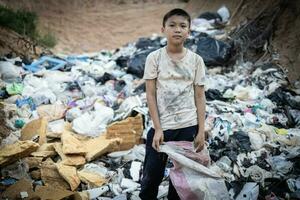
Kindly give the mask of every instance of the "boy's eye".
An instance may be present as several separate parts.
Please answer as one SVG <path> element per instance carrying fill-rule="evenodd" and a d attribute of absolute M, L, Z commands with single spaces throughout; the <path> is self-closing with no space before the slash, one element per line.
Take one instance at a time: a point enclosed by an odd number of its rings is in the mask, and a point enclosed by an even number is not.
<path fill-rule="evenodd" d="M 168 25 L 171 27 L 172 27 L 176 26 L 173 24 Z"/>

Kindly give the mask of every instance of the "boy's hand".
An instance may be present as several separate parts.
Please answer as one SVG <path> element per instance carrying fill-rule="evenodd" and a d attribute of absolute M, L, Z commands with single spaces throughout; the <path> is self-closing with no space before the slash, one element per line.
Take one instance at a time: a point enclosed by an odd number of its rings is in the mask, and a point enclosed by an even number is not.
<path fill-rule="evenodd" d="M 155 133 L 153 139 L 152 146 L 156 151 L 160 151 L 159 150 L 160 143 L 161 145 L 164 139 L 163 131 L 161 130 L 155 130 Z"/>
<path fill-rule="evenodd" d="M 198 132 L 198 133 L 194 141 L 194 147 L 196 152 L 200 152 L 204 147 L 205 138 L 205 134 L 201 132 Z"/>

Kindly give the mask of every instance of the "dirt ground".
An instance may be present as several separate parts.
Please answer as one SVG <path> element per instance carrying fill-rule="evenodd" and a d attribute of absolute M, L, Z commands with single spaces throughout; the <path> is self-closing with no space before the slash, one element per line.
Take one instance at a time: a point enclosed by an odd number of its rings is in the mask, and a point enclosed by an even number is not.
<path fill-rule="evenodd" d="M 150 36 L 154 33 L 160 33 L 161 21 L 164 14 L 169 10 L 176 7 L 182 8 L 186 6 L 186 2 L 175 0 L 151 0 L 147 1 L 115 0 L 80 0 L 64 1 L 50 0 L 44 1 L 28 0 L 24 1 L 14 0 L 0 0 L 1 3 L 15 9 L 22 8 L 36 12 L 39 17 L 39 28 L 44 31 L 49 31 L 53 32 L 58 40 L 57 44 L 53 51 L 56 53 L 80 53 L 95 52 L 104 49 L 114 49 L 126 44 L 126 43 L 135 41 L 140 37 L 144 36 L 146 37 Z"/>
<path fill-rule="evenodd" d="M 197 17 L 201 13 L 207 11 L 216 11 L 220 6 L 225 5 L 229 8 L 232 18 L 227 29 L 231 30 L 240 24 L 253 19 L 266 8 L 272 7 L 273 3 L 281 0 L 268 0 L 264 1 L 256 0 L 252 1 L 248 0 L 74 0 L 70 1 L 48 0 L 43 1 L 39 0 L 0 0 L 0 4 L 6 5 L 14 9 L 22 8 L 27 10 L 34 11 L 39 17 L 39 29 L 45 32 L 49 31 L 55 34 L 57 40 L 57 44 L 53 50 L 54 53 L 75 54 L 94 52 L 100 51 L 104 49 L 112 50 L 134 41 L 141 37 L 148 37 L 155 33 L 160 34 L 161 23 L 163 15 L 169 10 L 176 7 L 185 8 L 193 17 Z M 299 36 L 300 14 L 300 0 L 291 1 L 283 0 L 284 5 L 278 21 L 274 26 L 274 32 L 270 40 L 274 51 L 279 52 L 279 63 L 282 67 L 287 69 L 289 79 L 292 83 L 299 78 L 300 69 L 299 65 L 300 61 L 299 51 L 300 47 Z"/>

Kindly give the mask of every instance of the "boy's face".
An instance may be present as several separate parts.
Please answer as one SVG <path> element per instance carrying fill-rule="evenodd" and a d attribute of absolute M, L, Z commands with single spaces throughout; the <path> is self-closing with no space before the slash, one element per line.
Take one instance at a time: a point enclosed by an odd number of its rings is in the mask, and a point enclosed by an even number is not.
<path fill-rule="evenodd" d="M 164 33 L 167 39 L 168 43 L 175 44 L 173 45 L 178 45 L 183 44 L 186 39 L 189 35 L 190 31 L 189 24 L 188 20 L 184 17 L 182 16 L 174 15 L 167 19 L 166 24 L 165 22 L 165 27 L 162 27 L 162 33 Z"/>

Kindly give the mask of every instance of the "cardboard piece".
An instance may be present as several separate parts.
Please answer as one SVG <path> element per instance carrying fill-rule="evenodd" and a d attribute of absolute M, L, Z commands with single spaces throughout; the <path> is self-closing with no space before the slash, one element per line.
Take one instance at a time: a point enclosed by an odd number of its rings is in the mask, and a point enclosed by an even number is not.
<path fill-rule="evenodd" d="M 109 139 L 117 138 L 121 138 L 122 140 L 121 144 L 119 146 L 115 146 L 113 150 L 114 151 L 119 151 L 131 149 L 134 145 L 142 143 L 141 142 L 141 138 L 143 130 L 143 121 L 142 116 L 143 115 L 139 114 L 137 116 L 133 117 L 129 117 L 124 120 L 117 122 L 115 122 L 108 126 L 107 129 L 106 137 Z"/>
<path fill-rule="evenodd" d="M 82 155 L 86 153 L 87 151 L 85 147 L 82 143 L 83 142 L 79 141 L 76 137 L 74 137 L 72 132 L 65 130 L 64 129 L 63 135 L 62 133 L 61 140 L 63 145 L 62 149 L 64 154 L 80 154 Z"/>
<path fill-rule="evenodd" d="M 87 184 L 91 187 L 93 188 L 95 187 L 99 187 L 105 184 L 108 181 L 105 178 L 98 174 L 92 172 L 82 171 L 78 171 L 78 175 L 81 181 Z"/>
<path fill-rule="evenodd" d="M 56 200 L 60 200 L 71 196 L 75 193 L 67 190 L 60 189 L 50 186 L 37 186 L 35 190 L 35 194 L 42 200 L 47 200 L 51 199 Z"/>
<path fill-rule="evenodd" d="M 74 200 L 90 200 L 89 195 L 90 194 L 86 191 L 81 191 L 83 192 L 77 192 L 77 193 L 73 195 Z"/>
<path fill-rule="evenodd" d="M 53 156 L 57 154 L 53 146 L 54 146 L 55 143 L 45 143 L 43 144 L 38 148 L 36 152 L 31 153 L 31 155 L 37 157 L 41 157 L 45 158 Z"/>
<path fill-rule="evenodd" d="M 28 165 L 29 169 L 38 168 L 42 167 L 41 166 L 41 165 L 43 158 L 41 157 L 27 157 L 23 159 L 26 164 Z"/>
<path fill-rule="evenodd" d="M 44 117 L 50 122 L 51 121 L 63 118 L 66 107 L 62 104 L 50 104 L 48 105 L 42 105 L 37 108 L 37 113 L 38 111 L 39 116 Z"/>
<path fill-rule="evenodd" d="M 59 173 L 55 164 L 49 157 L 47 160 L 42 163 L 41 168 L 41 178 L 45 185 L 47 186 L 51 186 L 55 188 L 64 189 L 70 189 L 70 187 L 68 183 L 63 179 Z"/>
<path fill-rule="evenodd" d="M 20 140 L 24 141 L 25 140 L 32 140 L 35 136 L 39 136 L 39 143 L 40 145 L 47 142 L 46 137 L 46 133 L 48 121 L 47 122 L 46 118 L 39 118 L 41 119 L 34 120 L 26 124 L 21 131 L 21 135 Z"/>
<path fill-rule="evenodd" d="M 78 176 L 76 168 L 72 166 L 69 166 L 58 163 L 59 164 L 56 164 L 57 169 L 60 175 L 68 182 L 70 186 L 72 191 L 76 190 L 80 183 L 80 180 Z"/>
<path fill-rule="evenodd" d="M 19 159 L 26 157 L 38 149 L 39 146 L 40 145 L 32 141 L 26 140 L 28 141 L 17 141 L 16 143 L 8 145 L 0 149 L 0 166 L 3 166 L 14 162 L 18 160 Z"/>
<path fill-rule="evenodd" d="M 0 193 L 0 199 L 21 199 L 21 192 L 25 192 L 28 194 L 28 198 L 26 199 L 32 199 L 37 196 L 35 194 L 33 191 L 32 183 L 28 180 L 24 179 L 20 179 L 19 181 L 14 184 L 10 186 L 2 193 Z"/>
<path fill-rule="evenodd" d="M 84 156 L 80 155 L 71 154 L 67 155 L 63 153 L 62 146 L 62 144 L 60 143 L 56 143 L 54 146 L 55 151 L 58 153 L 62 160 L 60 163 L 65 165 L 76 166 L 80 166 L 85 164 L 86 163 L 85 158 Z"/>
<path fill-rule="evenodd" d="M 85 156 L 87 161 L 89 162 L 107 153 L 112 151 L 114 147 L 119 146 L 122 140 L 119 138 L 111 139 L 107 139 L 105 135 L 102 135 L 96 138 L 90 139 L 86 141 L 82 141 L 83 144 L 86 148 L 87 152 Z"/>

